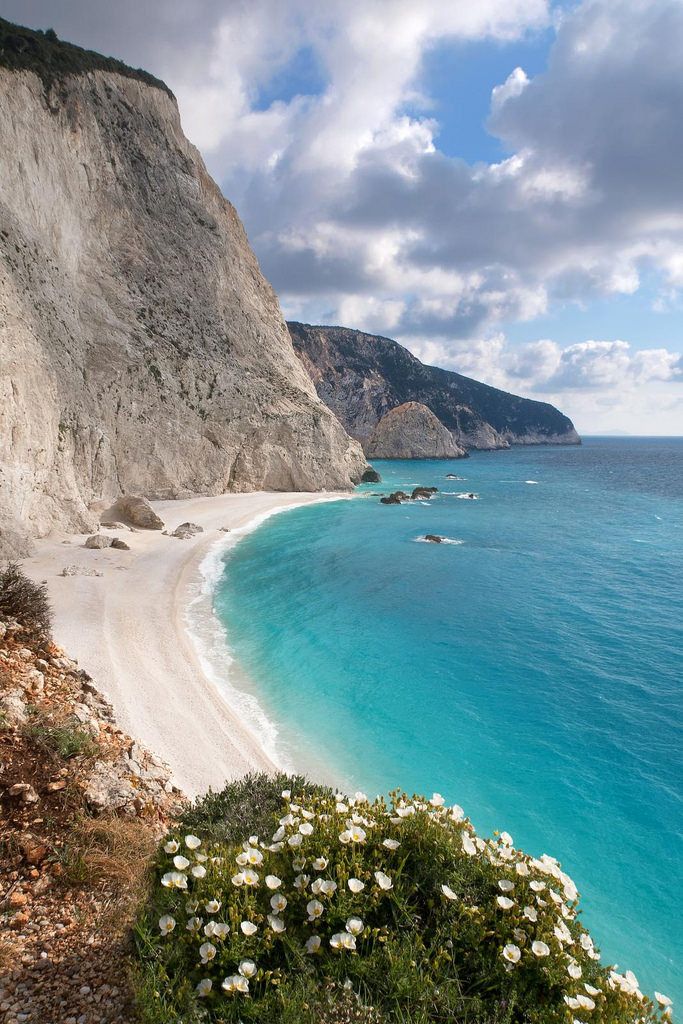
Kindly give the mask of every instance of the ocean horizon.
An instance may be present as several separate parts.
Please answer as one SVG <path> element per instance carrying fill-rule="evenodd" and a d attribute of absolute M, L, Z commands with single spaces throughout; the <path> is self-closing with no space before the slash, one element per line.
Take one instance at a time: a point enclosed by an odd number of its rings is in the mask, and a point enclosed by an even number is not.
<path fill-rule="evenodd" d="M 588 438 L 581 447 L 533 447 L 474 453 L 466 460 L 376 461 L 383 483 L 362 486 L 354 499 L 304 507 L 271 518 L 214 559 L 213 602 L 222 630 L 211 656 L 218 684 L 229 676 L 232 697 L 266 738 L 269 755 L 281 764 L 351 790 L 439 792 L 462 807 L 483 835 L 506 828 L 524 850 L 555 855 L 575 880 L 584 899 L 584 919 L 603 951 L 603 960 L 635 971 L 644 990 L 667 991 L 676 1001 L 682 998 L 681 890 L 670 883 L 681 873 L 680 739 L 680 624 L 683 619 L 683 438 Z M 379 494 L 420 485 L 439 487 L 433 499 L 397 506 L 380 505 Z M 421 543 L 427 533 L 443 535 L 451 544 Z"/>

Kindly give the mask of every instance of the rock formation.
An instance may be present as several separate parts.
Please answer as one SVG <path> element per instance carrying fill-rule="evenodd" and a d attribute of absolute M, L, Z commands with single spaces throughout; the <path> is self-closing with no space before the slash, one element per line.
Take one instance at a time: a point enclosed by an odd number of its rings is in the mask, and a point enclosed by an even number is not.
<path fill-rule="evenodd" d="M 408 402 L 394 408 L 384 415 L 375 428 L 370 438 L 365 445 L 365 451 L 369 458 L 414 459 L 433 458 L 433 459 L 466 457 L 467 453 L 464 448 L 456 444 L 451 433 L 426 406 L 416 402 Z"/>
<path fill-rule="evenodd" d="M 406 349 L 393 340 L 341 327 L 314 326 L 293 322 L 289 326 L 296 352 L 313 380 L 319 396 L 338 417 L 351 436 L 359 439 L 367 450 L 378 422 L 391 410 L 407 402 L 417 402 L 426 406 L 451 433 L 456 444 L 465 448 L 482 449 L 506 448 L 513 444 L 580 444 L 580 439 L 571 421 L 551 405 L 518 397 L 451 371 L 425 365 Z"/>
<path fill-rule="evenodd" d="M 295 354 L 274 293 L 262 275 L 237 214 L 209 176 L 197 150 L 183 137 L 176 102 L 163 84 L 112 61 L 0 20 L 0 546 L 21 552 L 26 535 L 42 535 L 54 527 L 82 531 L 94 530 L 97 522 L 89 507 L 95 499 L 110 502 L 124 491 L 160 498 L 261 489 L 313 490 L 351 487 L 366 467 L 362 451 L 323 404 Z"/>

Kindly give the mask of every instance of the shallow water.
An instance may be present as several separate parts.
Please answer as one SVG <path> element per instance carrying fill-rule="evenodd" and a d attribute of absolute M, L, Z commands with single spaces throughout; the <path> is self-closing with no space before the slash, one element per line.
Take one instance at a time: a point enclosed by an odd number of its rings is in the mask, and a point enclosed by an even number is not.
<path fill-rule="evenodd" d="M 364 486 L 356 500 L 297 509 L 270 520 L 229 552 L 215 598 L 216 610 L 228 629 L 232 651 L 246 675 L 242 682 L 276 726 L 280 760 L 373 793 L 399 785 L 410 791 L 438 791 L 462 805 L 482 832 L 505 828 L 529 852 L 556 854 L 577 883 L 587 906 L 585 919 L 603 950 L 603 959 L 634 970 L 645 990 L 659 989 L 683 1002 L 683 950 L 681 886 L 681 626 L 683 614 L 683 439 L 588 439 L 581 448 L 534 448 L 475 454 L 467 461 L 377 462 L 384 483 Z M 440 493 L 429 502 L 383 507 L 375 494 L 419 484 L 438 486 Z M 428 533 L 437 533 L 461 544 L 414 543 Z M 471 490 L 479 501 L 459 499 Z M 449 471 L 466 479 L 447 480 Z"/>

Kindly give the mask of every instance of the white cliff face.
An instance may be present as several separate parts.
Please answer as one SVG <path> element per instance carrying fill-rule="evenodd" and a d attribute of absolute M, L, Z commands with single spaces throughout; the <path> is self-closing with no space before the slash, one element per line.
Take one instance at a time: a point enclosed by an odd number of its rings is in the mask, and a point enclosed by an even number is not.
<path fill-rule="evenodd" d="M 457 458 L 466 456 L 466 451 L 455 442 L 451 433 L 425 405 L 415 402 L 408 402 L 396 407 L 384 415 L 377 425 L 365 448 L 368 458 L 411 459 L 422 459 Z"/>
<path fill-rule="evenodd" d="M 0 69 L 0 547 L 21 549 L 21 535 L 42 535 L 54 527 L 83 530 L 95 525 L 88 506 L 95 500 L 112 500 L 125 491 L 160 498 L 234 490 L 347 488 L 360 478 L 365 462 L 360 446 L 349 438 L 334 415 L 323 405 L 294 351 L 274 293 L 261 274 L 237 214 L 209 176 L 198 153 L 183 136 L 175 101 L 163 90 L 106 70 L 74 75 L 48 90 L 33 72 Z"/>

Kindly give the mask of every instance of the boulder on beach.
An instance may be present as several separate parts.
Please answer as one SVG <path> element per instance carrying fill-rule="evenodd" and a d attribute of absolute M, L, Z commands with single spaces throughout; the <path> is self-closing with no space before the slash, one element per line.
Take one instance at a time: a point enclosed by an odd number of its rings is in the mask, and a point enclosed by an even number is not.
<path fill-rule="evenodd" d="M 86 540 L 84 546 L 89 549 L 104 549 L 112 546 L 112 539 L 104 535 L 96 534 L 88 537 Z"/>
<path fill-rule="evenodd" d="M 197 524 L 189 522 L 186 522 L 179 525 L 170 535 L 179 539 L 188 539 L 203 531 L 203 527 Z"/>
<path fill-rule="evenodd" d="M 139 528 L 155 530 L 163 530 L 165 524 L 154 511 L 148 500 L 140 496 L 124 494 L 101 516 L 102 520 L 107 522 L 120 521 Z"/>
<path fill-rule="evenodd" d="M 111 542 L 111 547 L 118 550 L 130 550 L 129 545 L 124 541 L 117 537 L 115 537 Z"/>

